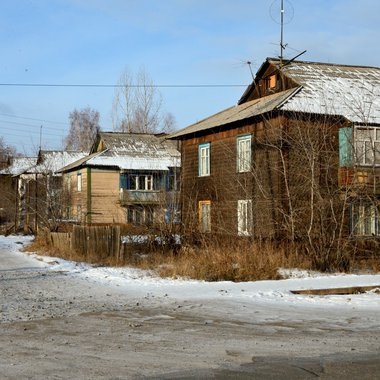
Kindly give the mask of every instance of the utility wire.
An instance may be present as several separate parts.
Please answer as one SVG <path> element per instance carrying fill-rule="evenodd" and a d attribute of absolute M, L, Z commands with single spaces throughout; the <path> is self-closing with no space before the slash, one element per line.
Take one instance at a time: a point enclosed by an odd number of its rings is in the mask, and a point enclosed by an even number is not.
<path fill-rule="evenodd" d="M 85 87 L 94 88 L 122 88 L 126 87 L 137 88 L 142 88 L 146 87 L 151 88 L 219 88 L 226 87 L 224 88 L 239 87 L 247 87 L 249 84 L 157 84 L 159 85 L 154 84 L 150 85 L 138 84 L 127 85 L 123 84 L 58 84 L 36 83 L 0 83 L 0 86 L 9 87 L 80 87 L 87 88 Z"/>
<path fill-rule="evenodd" d="M 7 132 L 6 135 L 9 136 L 11 135 L 21 137 L 21 136 L 30 135 L 35 135 L 40 133 L 40 131 L 39 130 L 33 131 L 29 131 L 11 128 L 3 128 L 1 129 L 8 130 L 15 132 L 17 134 L 14 134 Z M 44 132 L 43 134 L 48 136 L 57 137 L 64 137 L 64 134 L 66 133 L 62 132 L 61 134 L 56 133 L 52 133 Z"/>
<path fill-rule="evenodd" d="M 16 125 L 28 127 L 31 127 L 40 128 L 41 125 L 36 125 L 24 123 L 21 123 L 12 121 L 2 120 L 0 118 L 0 123 Z M 44 129 L 47 129 L 57 131 L 62 131 L 62 128 L 56 128 L 48 127 L 44 126 Z M 10 129 L 14 130 L 14 128 L 10 128 L 2 127 L 2 129 Z"/>
<path fill-rule="evenodd" d="M 39 122 L 55 124 L 64 125 L 69 125 L 68 123 L 62 122 L 52 121 L 50 120 L 40 119 L 28 117 L 19 116 L 10 114 L 0 113 L 0 116 L 2 116 L 16 118 L 27 120 L 37 121 Z"/>

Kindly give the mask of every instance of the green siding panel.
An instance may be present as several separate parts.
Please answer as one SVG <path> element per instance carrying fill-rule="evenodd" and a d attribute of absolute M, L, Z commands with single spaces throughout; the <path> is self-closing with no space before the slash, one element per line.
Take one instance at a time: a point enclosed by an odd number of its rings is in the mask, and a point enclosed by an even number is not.
<path fill-rule="evenodd" d="M 339 159 L 340 167 L 348 167 L 353 165 L 353 148 L 352 131 L 352 127 L 348 127 L 344 128 L 340 128 L 339 131 Z"/>

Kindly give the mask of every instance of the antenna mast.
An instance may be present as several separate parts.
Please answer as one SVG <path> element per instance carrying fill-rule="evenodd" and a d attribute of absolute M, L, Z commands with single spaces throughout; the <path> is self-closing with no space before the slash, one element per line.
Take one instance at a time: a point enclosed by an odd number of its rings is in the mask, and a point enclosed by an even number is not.
<path fill-rule="evenodd" d="M 42 138 L 42 127 L 43 127 L 41 124 L 40 129 L 40 138 L 39 145 L 39 149 L 41 152 Z"/>
<path fill-rule="evenodd" d="M 280 61 L 282 65 L 283 55 L 284 46 L 283 41 L 283 35 L 284 17 L 284 2 L 285 1 L 281 0 L 281 23 L 280 21 L 281 26 L 280 43 Z"/>
<path fill-rule="evenodd" d="M 249 68 L 251 75 L 251 76 L 254 81 L 254 76 L 251 65 L 252 65 L 252 62 L 250 61 L 246 61 L 247 64 Z"/>

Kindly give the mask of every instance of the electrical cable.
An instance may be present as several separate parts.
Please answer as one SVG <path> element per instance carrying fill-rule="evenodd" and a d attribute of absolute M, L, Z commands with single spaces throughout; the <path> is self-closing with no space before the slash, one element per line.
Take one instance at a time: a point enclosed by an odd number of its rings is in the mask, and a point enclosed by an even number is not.
<path fill-rule="evenodd" d="M 85 87 L 94 88 L 122 88 L 126 87 L 137 88 L 142 88 L 146 87 L 153 88 L 220 88 L 243 87 L 247 87 L 247 84 L 158 84 L 146 85 L 134 84 L 130 85 L 120 84 L 65 84 L 31 83 L 0 83 L 0 86 L 7 87 L 80 87 L 87 88 Z"/>

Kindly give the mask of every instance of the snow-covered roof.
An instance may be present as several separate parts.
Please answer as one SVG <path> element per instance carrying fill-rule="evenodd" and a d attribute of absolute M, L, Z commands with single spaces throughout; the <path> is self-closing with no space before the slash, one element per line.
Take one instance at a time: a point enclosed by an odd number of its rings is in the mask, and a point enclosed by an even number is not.
<path fill-rule="evenodd" d="M 380 124 L 380 68 L 374 67 L 353 66 L 299 61 L 294 61 L 284 66 L 280 69 L 286 76 L 292 79 L 301 86 L 300 90 L 292 96 L 282 105 L 281 109 L 291 111 L 343 116 L 354 123 L 374 124 Z M 279 65 L 279 60 L 269 60 L 273 65 Z"/>
<path fill-rule="evenodd" d="M 169 137 L 174 139 L 211 129 L 227 125 L 231 123 L 261 115 L 278 110 L 327 115 L 343 117 L 354 123 L 361 124 L 380 124 L 380 68 L 373 67 L 342 65 L 300 61 L 282 62 L 278 59 L 268 58 L 258 71 L 255 81 L 248 87 L 237 105 L 224 110 L 174 133 Z M 272 66 L 272 75 L 279 71 L 292 82 L 291 88 L 255 99 L 247 101 L 266 72 L 270 64 Z"/>
<path fill-rule="evenodd" d="M 27 172 L 32 173 L 57 173 L 62 168 L 84 157 L 88 154 L 87 152 L 67 151 L 40 151 L 40 153 L 37 165 L 32 168 Z"/>
<path fill-rule="evenodd" d="M 15 176 L 21 175 L 22 173 L 26 172 L 36 165 L 37 159 L 37 157 L 14 157 L 10 166 L 4 169 L 0 170 L 0 174 L 5 174 Z"/>
<path fill-rule="evenodd" d="M 73 163 L 63 168 L 62 171 L 69 171 L 83 166 L 102 167 L 116 167 L 121 170 L 168 170 L 169 167 L 180 167 L 180 153 L 176 148 L 176 142 L 166 140 L 164 135 L 129 133 L 101 132 L 99 136 L 101 142 L 100 146 L 105 150 L 98 152 L 94 152 L 88 156 Z"/>

